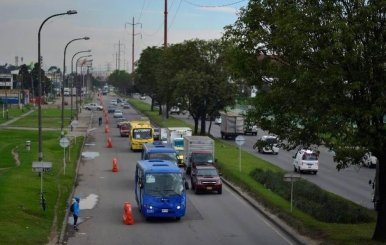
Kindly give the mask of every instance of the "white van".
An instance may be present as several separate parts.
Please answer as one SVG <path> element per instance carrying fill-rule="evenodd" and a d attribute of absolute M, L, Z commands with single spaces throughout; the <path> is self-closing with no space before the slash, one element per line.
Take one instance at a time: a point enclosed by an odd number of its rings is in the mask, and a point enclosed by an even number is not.
<path fill-rule="evenodd" d="M 318 164 L 319 166 L 318 158 L 319 154 L 316 152 L 312 150 L 306 149 L 300 149 L 293 157 L 293 161 L 294 171 L 300 173 L 307 172 L 315 174 L 317 174 L 318 170 Z"/>

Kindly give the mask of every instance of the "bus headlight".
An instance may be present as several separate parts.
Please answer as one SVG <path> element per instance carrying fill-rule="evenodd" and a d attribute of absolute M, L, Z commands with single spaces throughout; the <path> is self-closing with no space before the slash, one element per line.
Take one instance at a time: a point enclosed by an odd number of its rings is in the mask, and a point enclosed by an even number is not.
<path fill-rule="evenodd" d="M 181 206 L 179 205 L 176 206 L 177 209 L 181 209 Z"/>

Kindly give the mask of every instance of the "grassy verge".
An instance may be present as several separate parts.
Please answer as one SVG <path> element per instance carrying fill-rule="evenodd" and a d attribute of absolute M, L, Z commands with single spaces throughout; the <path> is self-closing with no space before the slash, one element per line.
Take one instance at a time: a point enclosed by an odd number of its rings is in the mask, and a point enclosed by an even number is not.
<path fill-rule="evenodd" d="M 381 244 L 370 240 L 375 227 L 375 221 L 357 224 L 343 224 L 322 222 L 307 214 L 295 206 L 292 212 L 290 210 L 290 202 L 266 187 L 251 176 L 251 172 L 259 169 L 264 171 L 283 172 L 281 169 L 247 152 L 242 151 L 241 172 L 239 162 L 239 149 L 235 146 L 221 140 L 216 140 L 215 147 L 215 153 L 218 165 L 225 178 L 241 187 L 273 213 L 280 218 L 306 236 L 322 241 L 322 244 L 345 244 L 349 245 L 360 244 Z M 146 115 L 155 123 L 161 127 L 178 126 L 192 126 L 173 118 L 163 119 L 159 116 L 157 111 L 151 111 L 149 105 L 139 100 L 133 99 L 128 99 L 132 106 Z M 372 215 L 374 221 L 375 212 L 370 210 L 364 210 Z M 323 212 L 330 212 L 326 208 Z M 347 203 L 354 204 L 346 200 Z"/>
<path fill-rule="evenodd" d="M 18 105 L 9 105 L 8 108 L 8 112 L 3 105 L 1 105 L 0 124 L 17 117 L 25 113 L 31 109 L 31 107 L 29 106 L 25 106 L 21 108 L 18 107 Z"/>
<path fill-rule="evenodd" d="M 42 136 L 43 140 L 43 161 L 52 162 L 52 170 L 43 174 L 43 189 L 46 199 L 47 207 L 44 212 L 40 204 L 40 198 L 41 178 L 38 173 L 32 172 L 32 162 L 37 161 L 38 143 L 38 136 L 36 131 L 18 130 L 10 130 L 2 129 L 0 132 L 0 152 L 1 156 L 0 167 L 0 243 L 5 244 L 46 244 L 50 235 L 60 230 L 67 207 L 67 200 L 71 192 L 73 187 L 76 168 L 76 162 L 79 157 L 81 147 L 84 140 L 79 138 L 71 144 L 70 149 L 71 162 L 67 157 L 66 171 L 64 176 L 63 169 L 63 150 L 59 144 L 60 131 L 44 131 Z M 31 140 L 31 148 L 29 152 L 25 147 L 25 140 Z M 47 123 L 46 118 L 43 118 L 43 124 Z M 23 120 L 29 122 L 28 126 L 31 122 L 28 118 Z"/>

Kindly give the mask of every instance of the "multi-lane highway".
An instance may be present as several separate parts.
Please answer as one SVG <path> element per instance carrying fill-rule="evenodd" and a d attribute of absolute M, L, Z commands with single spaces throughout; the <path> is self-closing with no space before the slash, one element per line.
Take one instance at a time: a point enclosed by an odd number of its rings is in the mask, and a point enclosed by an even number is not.
<path fill-rule="evenodd" d="M 283 232 L 247 203 L 229 188 L 224 185 L 222 194 L 203 194 L 197 195 L 191 190 L 187 190 L 187 214 L 180 221 L 157 219 L 148 221 L 139 213 L 134 194 L 134 173 L 136 161 L 140 159 L 140 152 L 131 152 L 128 148 L 128 139 L 120 136 L 114 119 L 110 116 L 109 124 L 110 132 L 106 134 L 104 125 L 98 128 L 98 117 L 103 116 L 102 112 L 95 112 L 92 127 L 96 128 L 90 131 L 83 153 L 87 158 L 83 157 L 80 163 L 78 178 L 75 194 L 81 197 L 81 210 L 79 228 L 78 232 L 73 231 L 69 223 L 64 241 L 68 244 L 181 244 L 189 245 L 208 244 L 214 245 L 239 244 L 297 244 L 297 241 L 290 236 Z M 131 202 L 133 209 L 135 225 L 124 225 L 122 219 L 124 202 Z M 132 109 L 124 109 L 124 116 L 130 120 L 141 117 Z M 116 173 L 112 172 L 112 164 L 113 158 L 117 158 L 119 171 Z M 108 136 L 112 139 L 112 148 L 106 148 Z M 109 98 L 104 98 L 107 103 Z"/>

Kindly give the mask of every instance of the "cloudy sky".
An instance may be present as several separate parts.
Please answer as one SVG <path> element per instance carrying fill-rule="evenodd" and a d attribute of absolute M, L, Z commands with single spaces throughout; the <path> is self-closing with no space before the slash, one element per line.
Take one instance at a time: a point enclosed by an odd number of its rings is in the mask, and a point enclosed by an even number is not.
<path fill-rule="evenodd" d="M 120 69 L 131 71 L 132 43 L 132 22 L 141 23 L 135 26 L 135 60 L 139 57 L 141 50 L 149 46 L 163 46 L 163 40 L 164 0 L 0 0 L 0 65 L 9 64 L 15 64 L 15 59 L 17 55 L 19 64 L 37 62 L 38 31 L 41 24 L 49 16 L 75 9 L 78 13 L 74 15 L 65 15 L 52 18 L 45 23 L 41 32 L 41 54 L 43 58 L 43 68 L 46 69 L 51 66 L 63 67 L 64 50 L 67 43 L 76 38 L 90 37 L 90 40 L 82 40 L 71 42 L 67 49 L 66 62 L 67 72 L 71 69 L 71 59 L 76 52 L 91 49 L 94 70 L 103 71 L 116 69 L 118 65 L 118 57 L 120 57 Z M 247 5 L 248 1 L 232 0 L 168 0 L 168 43 L 177 43 L 194 38 L 205 39 L 212 39 L 221 37 L 225 25 L 233 24 L 237 18 L 237 13 L 240 8 Z M 75 60 L 84 54 L 75 55 Z"/>

